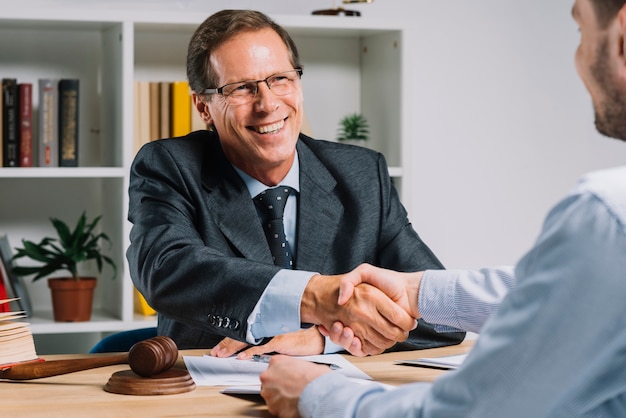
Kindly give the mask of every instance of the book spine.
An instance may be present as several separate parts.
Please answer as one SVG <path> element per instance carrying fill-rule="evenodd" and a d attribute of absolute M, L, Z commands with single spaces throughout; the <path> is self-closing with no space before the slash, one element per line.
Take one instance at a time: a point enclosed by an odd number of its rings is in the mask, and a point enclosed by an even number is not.
<path fill-rule="evenodd" d="M 159 82 L 149 82 L 149 125 L 150 123 L 149 132 L 149 141 L 160 139 L 160 97 Z"/>
<path fill-rule="evenodd" d="M 51 79 L 38 79 L 39 93 L 39 107 L 38 156 L 40 167 L 58 167 L 58 162 L 58 94 L 57 87 L 58 81 Z"/>
<path fill-rule="evenodd" d="M 78 145 L 79 111 L 79 79 L 61 79 L 58 84 L 59 109 L 58 129 L 59 127 L 59 167 L 78 167 Z"/>
<path fill-rule="evenodd" d="M 17 167 L 19 163 L 18 150 L 19 136 L 18 115 L 18 93 L 17 80 L 13 78 L 4 78 L 2 81 L 3 119 L 3 130 L 2 134 L 3 150 L 3 167 Z"/>
<path fill-rule="evenodd" d="M 175 137 L 187 135 L 191 130 L 191 108 L 190 104 L 191 96 L 190 97 L 188 82 L 184 81 L 176 81 L 172 83 L 171 106 L 172 115 L 171 120 L 171 124 L 172 136 Z"/>
<path fill-rule="evenodd" d="M 3 125 L 4 109 L 3 98 L 1 92 L 0 94 L 0 167 L 4 166 L 3 165 L 3 142 L 4 130 Z"/>
<path fill-rule="evenodd" d="M 20 129 L 19 142 L 19 167 L 33 167 L 33 134 L 32 111 L 32 83 L 19 83 L 19 125 Z"/>
<path fill-rule="evenodd" d="M 171 97 L 171 87 L 169 82 L 164 81 L 160 83 L 160 138 L 169 138 L 171 135 L 171 127 L 170 123 L 171 119 L 170 109 Z"/>
<path fill-rule="evenodd" d="M 7 288 L 7 283 L 5 278 L 4 275 L 2 266 L 0 266 L 0 301 L 9 299 Z M 10 312 L 10 304 L 8 303 L 0 303 L 0 312 Z"/>

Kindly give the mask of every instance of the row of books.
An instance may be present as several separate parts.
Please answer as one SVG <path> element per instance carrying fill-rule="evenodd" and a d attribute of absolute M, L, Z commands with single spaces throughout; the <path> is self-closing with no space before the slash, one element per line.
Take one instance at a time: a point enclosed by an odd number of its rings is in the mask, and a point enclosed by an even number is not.
<path fill-rule="evenodd" d="M 0 128 L 2 143 L 0 154 L 3 167 L 31 167 L 35 166 L 46 167 L 78 167 L 79 79 L 39 79 L 36 86 L 39 90 L 35 91 L 32 82 L 20 82 L 15 78 L 2 78 L 2 100 L 0 100 Z M 36 93 L 38 97 L 38 129 L 34 128 L 33 97 Z M 37 138 L 33 136 L 37 131 Z"/>
<path fill-rule="evenodd" d="M 134 145 L 135 153 L 143 144 L 157 139 L 182 136 L 196 130 L 207 129 L 207 126 L 193 107 L 188 81 L 134 81 Z"/>

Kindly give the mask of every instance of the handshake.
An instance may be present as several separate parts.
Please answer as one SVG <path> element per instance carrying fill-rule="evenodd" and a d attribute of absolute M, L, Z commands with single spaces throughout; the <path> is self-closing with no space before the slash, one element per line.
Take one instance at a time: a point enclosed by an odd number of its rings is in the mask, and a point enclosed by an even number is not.
<path fill-rule="evenodd" d="M 306 288 L 301 302 L 301 321 L 309 323 L 318 324 L 320 332 L 354 355 L 361 356 L 379 354 L 396 343 L 406 340 L 410 331 L 416 328 L 418 318 L 420 318 L 418 303 L 419 289 L 423 272 L 401 273 L 372 266 L 368 264 L 362 264 L 350 272 L 342 275 L 330 276 L 317 275 L 312 278 Z"/>

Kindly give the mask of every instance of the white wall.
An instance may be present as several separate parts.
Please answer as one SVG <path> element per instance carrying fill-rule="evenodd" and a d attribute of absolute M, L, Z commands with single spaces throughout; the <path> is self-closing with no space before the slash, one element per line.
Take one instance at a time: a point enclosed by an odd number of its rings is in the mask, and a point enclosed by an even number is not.
<path fill-rule="evenodd" d="M 415 185 L 409 204 L 412 209 L 410 216 L 419 233 L 449 268 L 471 268 L 486 265 L 515 263 L 532 244 L 550 207 L 569 189 L 580 175 L 590 170 L 624 163 L 626 147 L 616 141 L 602 138 L 594 131 L 590 100 L 575 72 L 573 57 L 579 34 L 570 16 L 572 1 L 524 0 L 375 0 L 372 4 L 343 6 L 362 11 L 364 16 L 403 20 L 412 28 L 409 59 L 415 78 L 405 93 L 412 95 L 413 133 L 409 152 L 414 162 L 405 172 Z M 221 8 L 255 8 L 270 14 L 308 14 L 313 10 L 341 4 L 330 0 L 203 0 L 172 1 L 122 0 L 100 1 L 72 0 L 21 0 L 20 7 L 25 3 L 68 8 L 102 7 L 123 9 L 178 10 L 195 11 L 207 15 Z M 0 9 L 13 7 L 14 1 L 0 0 Z"/>

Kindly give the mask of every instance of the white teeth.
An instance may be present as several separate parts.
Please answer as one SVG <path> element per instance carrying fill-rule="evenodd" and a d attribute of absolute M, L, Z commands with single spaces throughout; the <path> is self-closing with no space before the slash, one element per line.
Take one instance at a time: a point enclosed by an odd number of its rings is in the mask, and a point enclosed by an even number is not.
<path fill-rule="evenodd" d="M 277 131 L 281 129 L 284 125 L 284 121 L 282 120 L 278 122 L 270 125 L 269 125 L 258 127 L 256 129 L 258 133 L 269 133 Z"/>

